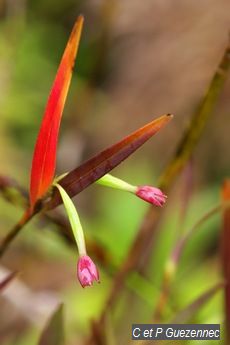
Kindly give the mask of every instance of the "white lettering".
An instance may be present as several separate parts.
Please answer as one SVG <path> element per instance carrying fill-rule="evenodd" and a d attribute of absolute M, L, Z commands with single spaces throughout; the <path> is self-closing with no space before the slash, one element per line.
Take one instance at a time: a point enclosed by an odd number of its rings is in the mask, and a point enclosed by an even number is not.
<path fill-rule="evenodd" d="M 220 337 L 220 330 L 215 330 L 215 332 L 213 333 L 215 333 L 214 337 L 216 338 Z"/>
<path fill-rule="evenodd" d="M 133 329 L 133 337 L 135 338 L 139 338 L 140 336 L 140 334 L 141 329 L 137 327 Z M 138 331 L 139 333 L 137 333 Z"/>
<path fill-rule="evenodd" d="M 157 338 L 158 334 L 162 334 L 163 332 L 163 328 L 158 327 L 156 331 L 156 336 Z"/>
<path fill-rule="evenodd" d="M 173 328 L 167 328 L 166 333 L 166 337 L 169 338 L 173 336 Z"/>

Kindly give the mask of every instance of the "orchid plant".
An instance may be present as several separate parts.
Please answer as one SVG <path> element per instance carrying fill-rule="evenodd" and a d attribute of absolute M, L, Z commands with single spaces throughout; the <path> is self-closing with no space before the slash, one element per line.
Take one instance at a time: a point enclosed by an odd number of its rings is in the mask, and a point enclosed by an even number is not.
<path fill-rule="evenodd" d="M 55 178 L 56 158 L 57 146 L 59 129 L 63 111 L 72 75 L 75 58 L 78 50 L 84 20 L 83 16 L 79 16 L 74 26 L 63 55 L 50 93 L 39 133 L 37 139 L 34 151 L 32 163 L 30 185 L 30 206 L 24 218 L 30 218 L 40 210 L 49 210 L 63 203 L 67 213 L 78 249 L 79 254 L 79 258 L 77 266 L 77 275 L 80 282 L 83 287 L 92 285 L 93 281 L 99 281 L 99 276 L 97 268 L 91 259 L 87 254 L 84 235 L 79 217 L 71 198 L 95 181 L 99 184 L 129 192 L 148 202 L 157 206 L 163 206 L 166 200 L 166 196 L 159 188 L 148 186 L 134 186 L 107 173 L 125 159 L 171 120 L 172 115 L 168 114 L 158 118 L 139 129 L 116 144 L 103 151 L 72 171 L 59 177 Z"/>

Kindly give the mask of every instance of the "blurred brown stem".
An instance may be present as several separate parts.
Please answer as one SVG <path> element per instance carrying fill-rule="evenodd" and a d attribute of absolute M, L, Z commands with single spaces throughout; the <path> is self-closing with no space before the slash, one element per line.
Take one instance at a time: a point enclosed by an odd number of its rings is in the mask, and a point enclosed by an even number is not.
<path fill-rule="evenodd" d="M 2 256 L 8 248 L 10 244 L 20 231 L 33 216 L 35 214 L 31 214 L 27 209 L 23 215 L 21 219 L 11 230 L 6 236 L 3 240 L 0 245 L 0 257 L 2 257 Z"/>
<path fill-rule="evenodd" d="M 170 260 L 173 264 L 175 266 L 177 265 L 181 256 L 183 250 L 186 244 L 195 231 L 204 223 L 211 217 L 217 213 L 222 210 L 223 207 L 229 207 L 229 203 L 225 203 L 227 204 L 223 206 L 222 204 L 217 205 L 209 210 L 199 218 L 197 222 L 188 230 L 186 232 L 178 241 L 176 245 L 171 254 L 171 258 Z"/>
<path fill-rule="evenodd" d="M 26 209 L 29 205 L 28 199 L 28 195 L 27 191 L 23 188 L 13 179 L 6 176 L 0 175 L 0 192 L 4 198 L 4 199 L 13 204 L 18 205 Z"/>
<path fill-rule="evenodd" d="M 212 79 L 206 95 L 200 103 L 191 120 L 189 127 L 180 141 L 174 157 L 173 158 L 166 168 L 161 177 L 159 185 L 164 190 L 168 190 L 182 169 L 188 161 L 195 147 L 203 132 L 205 126 L 214 109 L 223 88 L 225 82 L 227 78 L 230 67 L 230 41 L 229 41 L 223 56 L 219 65 Z"/>
<path fill-rule="evenodd" d="M 172 279 L 173 281 L 173 274 L 169 274 L 171 273 L 166 269 L 163 276 L 163 280 L 162 284 L 161 291 L 160 295 L 158 299 L 157 305 L 154 312 L 153 318 L 153 322 L 155 323 L 159 323 L 162 321 L 163 315 L 164 310 L 170 295 L 171 289 L 170 290 Z"/>
<path fill-rule="evenodd" d="M 225 344 L 228 345 L 230 344 L 230 207 L 223 209 L 223 222 L 221 234 L 221 260 L 223 275 L 225 282 L 224 300 L 225 316 Z M 230 203 L 230 179 L 226 179 L 223 184 L 221 192 L 222 196 L 222 200 L 223 206 L 226 202 Z"/>

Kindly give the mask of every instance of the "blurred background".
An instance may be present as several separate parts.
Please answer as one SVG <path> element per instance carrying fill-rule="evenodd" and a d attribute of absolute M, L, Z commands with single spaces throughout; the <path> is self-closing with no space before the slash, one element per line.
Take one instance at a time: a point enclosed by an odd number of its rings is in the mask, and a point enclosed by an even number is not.
<path fill-rule="evenodd" d="M 157 184 L 158 178 L 175 151 L 192 115 L 207 89 L 227 44 L 230 27 L 230 4 L 228 0 L 173 0 L 64 0 L 0 0 L 0 175 L 14 178 L 21 186 L 28 189 L 32 152 L 47 99 L 60 59 L 75 19 L 81 12 L 85 17 L 84 28 L 61 128 L 58 152 L 57 174 L 61 174 L 74 168 L 88 158 L 154 118 L 166 113 L 174 113 L 174 121 L 112 173 L 134 184 Z M 2 270 L 19 270 L 18 284 L 8 288 L 0 298 L 0 343 L 6 345 L 16 344 L 23 345 L 35 345 L 42 327 L 58 303 L 63 301 L 65 309 L 66 344 L 83 344 L 82 340 L 89 332 L 91 319 L 98 317 L 107 297 L 115 269 L 121 264 L 148 208 L 143 202 L 120 192 L 93 185 L 75 198 L 89 244 L 89 253 L 93 258 L 97 250 L 103 256 L 100 264 L 101 284 L 84 290 L 79 285 L 76 278 L 77 250 L 66 243 L 55 231 L 55 225 L 37 218 L 26 227 L 1 261 Z M 159 295 L 159 290 L 164 264 L 178 230 L 187 229 L 210 208 L 218 203 L 220 187 L 229 170 L 229 151 L 230 79 L 229 77 L 218 104 L 194 153 L 191 164 L 178 180 L 173 192 L 169 195 L 168 204 L 157 245 L 150 263 L 151 276 L 144 284 L 145 290 L 138 279 L 131 282 L 135 287 L 136 313 L 127 312 L 128 300 L 125 293 L 113 317 L 113 329 L 119 329 L 119 344 L 128 343 L 131 322 L 149 322 Z M 177 306 L 184 306 L 219 279 L 218 258 L 218 241 L 221 220 L 218 216 L 211 219 L 189 242 L 179 267 L 176 301 Z M 2 238 L 20 217 L 22 212 L 20 208 L 0 198 L 0 234 Z M 219 294 L 196 315 L 196 322 L 219 323 L 223 320 L 221 298 Z M 189 201 L 181 222 L 184 205 L 181 201 L 186 189 L 189 193 Z M 57 211 L 64 215 L 63 206 Z M 121 319 L 128 320 L 121 325 Z"/>

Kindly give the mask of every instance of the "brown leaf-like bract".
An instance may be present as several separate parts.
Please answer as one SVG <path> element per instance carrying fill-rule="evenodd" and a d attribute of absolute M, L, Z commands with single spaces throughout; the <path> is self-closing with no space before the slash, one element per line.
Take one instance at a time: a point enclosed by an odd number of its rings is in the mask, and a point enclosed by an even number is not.
<path fill-rule="evenodd" d="M 101 177 L 109 172 L 118 165 L 141 146 L 150 138 L 155 134 L 172 119 L 173 115 L 169 114 L 160 117 L 140 128 L 117 143 L 101 152 L 90 159 L 69 173 L 58 182 L 72 198 L 73 197 Z M 58 190 L 55 187 L 53 194 L 50 200 L 46 203 L 45 208 L 48 209 L 52 209 L 62 203 Z"/>

